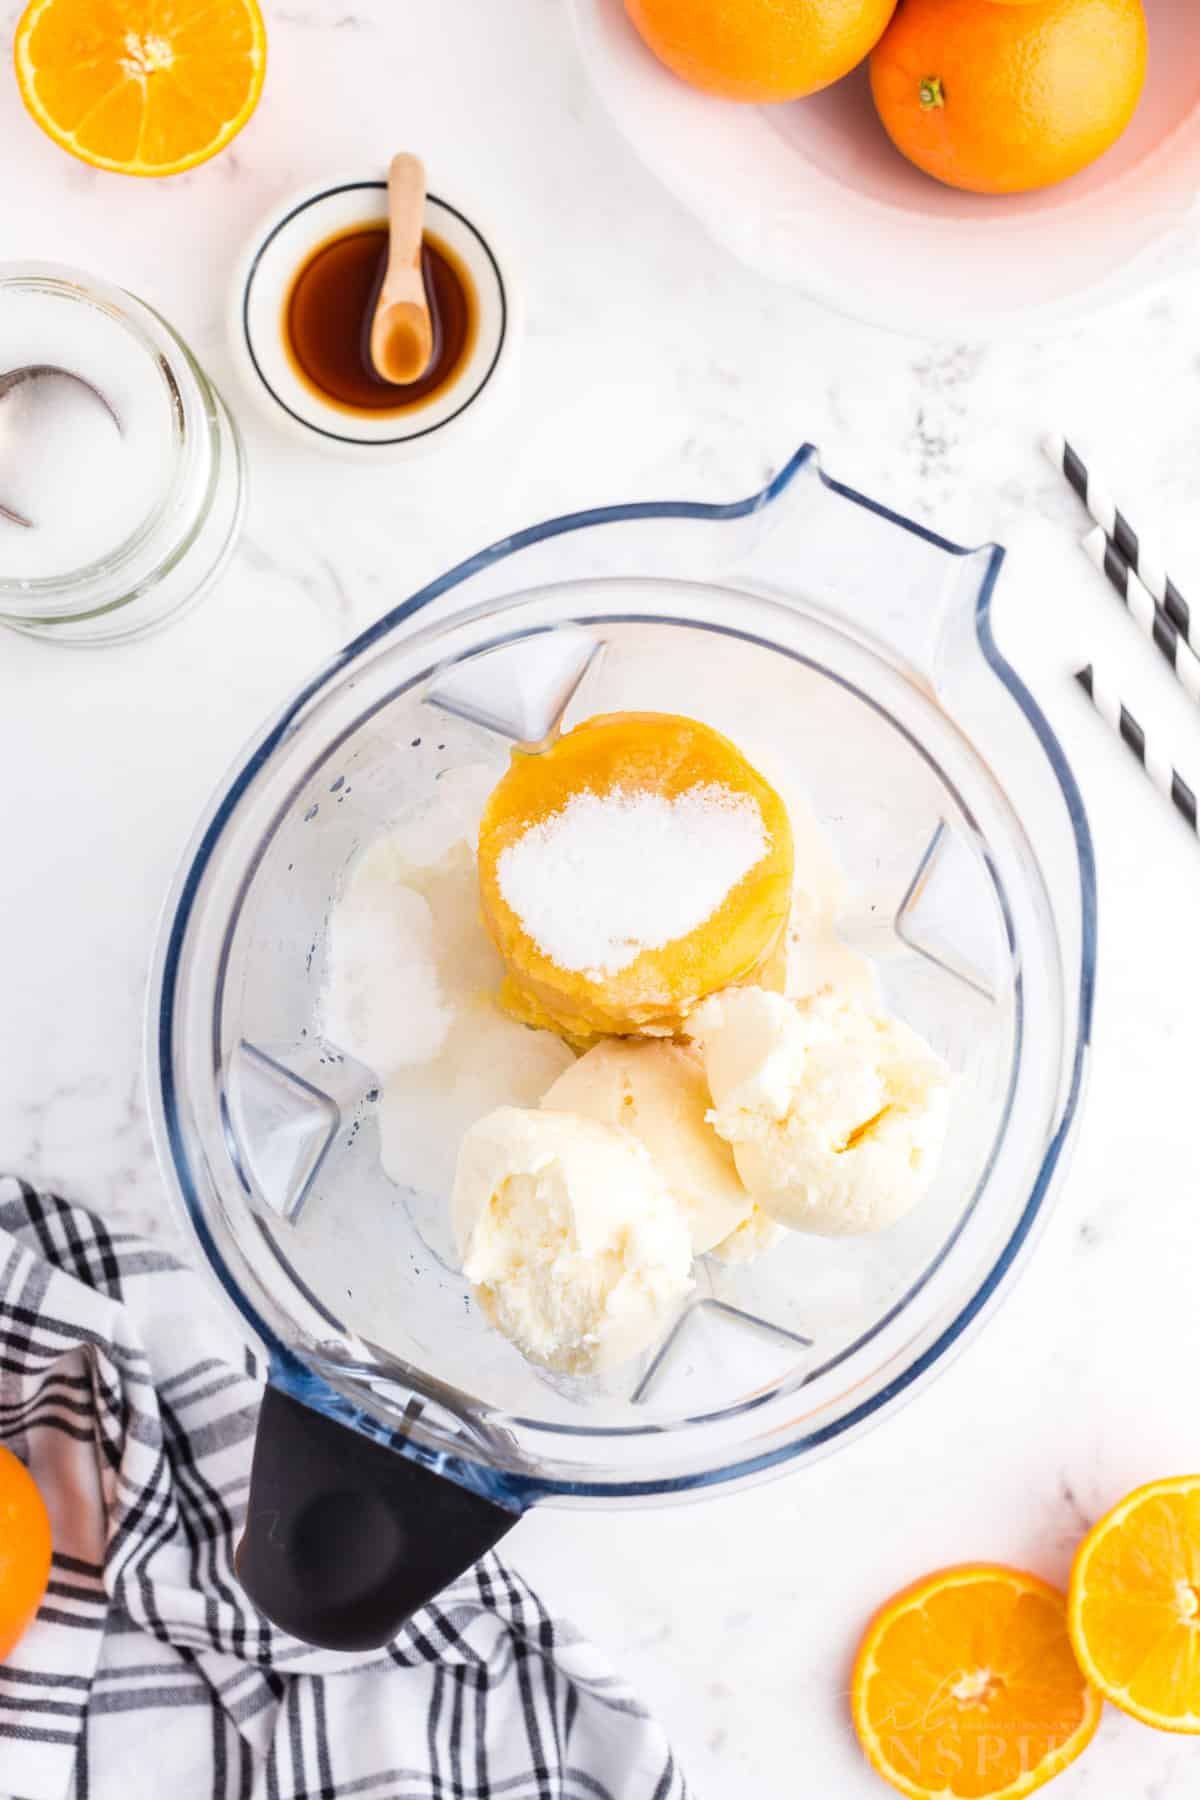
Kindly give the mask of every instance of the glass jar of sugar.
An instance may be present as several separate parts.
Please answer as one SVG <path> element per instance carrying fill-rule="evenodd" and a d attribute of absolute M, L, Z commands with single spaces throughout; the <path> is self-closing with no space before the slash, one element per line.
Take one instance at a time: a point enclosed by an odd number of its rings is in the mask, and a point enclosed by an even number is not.
<path fill-rule="evenodd" d="M 0 264 L 0 623 L 61 642 L 100 643 L 136 636 L 158 626 L 200 596 L 218 576 L 235 544 L 244 509 L 244 462 L 239 436 L 222 400 L 182 340 L 154 311 L 131 295 L 87 274 L 57 265 Z"/>

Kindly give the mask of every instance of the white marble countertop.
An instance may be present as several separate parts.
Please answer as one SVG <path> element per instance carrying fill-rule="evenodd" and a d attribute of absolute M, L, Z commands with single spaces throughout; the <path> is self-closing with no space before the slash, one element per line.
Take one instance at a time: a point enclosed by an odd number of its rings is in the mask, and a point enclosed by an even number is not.
<path fill-rule="evenodd" d="M 247 431 L 254 476 L 246 534 L 228 577 L 201 609 L 165 634 L 125 649 L 71 652 L 7 635 L 0 647 L 0 736 L 7 771 L 0 800 L 0 1162 L 149 1232 L 168 1232 L 147 1129 L 140 1068 L 143 985 L 160 898 L 202 801 L 254 724 L 318 657 L 441 568 L 513 527 L 574 507 L 653 496 L 729 500 L 753 489 L 804 438 L 817 441 L 832 472 L 965 543 L 996 537 L 1012 551 L 998 599 L 1000 637 L 1061 730 L 1092 813 L 1102 889 L 1101 991 L 1090 1099 L 1069 1178 L 1034 1260 L 1002 1312 L 932 1389 L 873 1434 L 808 1472 L 738 1496 L 668 1511 L 533 1514 L 509 1544 L 548 1599 L 609 1648 L 663 1718 L 706 1800 L 866 1800 L 885 1791 L 858 1757 L 843 1698 L 855 1637 L 874 1603 L 930 1566 L 965 1559 L 1008 1559 L 1061 1579 L 1083 1525 L 1136 1482 L 1200 1464 L 1194 1373 L 1200 1362 L 1200 1145 L 1194 1127 L 1200 1048 L 1200 980 L 1195 949 L 1200 850 L 1073 691 L 1067 671 L 1107 638 L 1138 704 L 1200 772 L 1196 724 L 1074 545 L 1084 516 L 1036 449 L 1039 432 L 1053 424 L 1093 446 L 1186 583 L 1200 593 L 1200 275 L 1155 299 L 1045 339 L 980 346 L 917 343 L 841 321 L 733 266 L 641 172 L 591 97 L 561 0 L 444 0 L 432 10 L 390 0 L 301 0 L 269 7 L 272 64 L 260 113 L 228 154 L 194 175 L 160 185 L 95 174 L 64 157 L 26 121 L 7 77 L 0 102 L 3 255 L 89 265 L 159 305 L 226 389 Z M 377 169 L 400 142 L 423 149 L 436 188 L 501 218 L 527 283 L 528 333 L 518 407 L 504 438 L 424 463 L 369 475 L 306 455 L 258 426 L 232 385 L 222 335 L 223 286 L 253 219 L 294 185 L 337 169 Z M 1195 1791 L 1199 1750 L 1109 1713 L 1096 1744 L 1054 1790 L 1064 1800 L 1114 1794 L 1171 1800 Z"/>

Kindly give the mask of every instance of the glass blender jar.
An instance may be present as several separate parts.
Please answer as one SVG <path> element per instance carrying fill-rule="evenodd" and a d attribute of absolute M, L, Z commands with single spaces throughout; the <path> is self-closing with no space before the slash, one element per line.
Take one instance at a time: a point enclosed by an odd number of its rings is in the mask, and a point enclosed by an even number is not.
<path fill-rule="evenodd" d="M 159 1152 L 191 1233 L 269 1370 L 239 1569 L 250 1593 L 273 1619 L 312 1641 L 344 1648 L 379 1643 L 534 1504 L 629 1503 L 693 1495 L 760 1479 L 834 1450 L 906 1399 L 986 1315 L 1035 1235 L 1079 1105 L 1089 1032 L 1096 951 L 1094 864 L 1080 793 L 1046 720 L 994 644 L 988 610 L 1004 552 L 960 549 L 828 478 L 806 446 L 764 491 L 733 505 L 644 504 L 573 515 L 527 531 L 471 558 L 376 622 L 293 697 L 247 749 L 201 822 L 168 904 L 151 993 L 150 1082 Z M 440 1227 L 449 1199 L 388 1178 L 379 1164 L 375 1076 L 320 1036 L 325 921 L 350 863 L 393 820 L 436 804 L 439 775 L 481 761 L 501 774 L 513 742 L 537 744 L 592 713 L 641 709 L 693 715 L 793 771 L 858 896 L 840 931 L 877 958 L 886 1003 L 930 1042 L 957 1075 L 950 1136 L 935 1186 L 909 1218 L 873 1239 L 797 1235 L 754 1264 L 698 1263 L 695 1291 L 662 1345 L 604 1378 L 567 1380 L 531 1366 L 482 1319 Z"/>

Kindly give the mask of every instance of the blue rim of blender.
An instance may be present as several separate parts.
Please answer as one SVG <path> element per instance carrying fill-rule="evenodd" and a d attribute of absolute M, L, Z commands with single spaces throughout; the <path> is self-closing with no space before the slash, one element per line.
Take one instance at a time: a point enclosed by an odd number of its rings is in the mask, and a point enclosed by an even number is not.
<path fill-rule="evenodd" d="M 172 1055 L 177 980 L 187 929 L 204 873 L 226 824 L 248 787 L 308 703 L 336 672 L 437 598 L 516 552 L 584 527 L 663 518 L 734 520 L 761 510 L 778 498 L 810 461 L 826 488 L 950 555 L 966 556 L 974 553 L 828 475 L 820 467 L 815 444 L 805 443 L 761 490 L 737 503 L 638 502 L 565 514 L 514 534 L 466 559 L 402 602 L 341 648 L 294 696 L 263 733 L 217 803 L 183 878 L 150 993 L 158 998 L 158 1018 L 152 1024 L 161 1118 L 175 1177 L 197 1240 L 229 1299 L 270 1353 L 270 1382 L 327 1416 L 516 1511 L 544 1498 L 649 1498 L 741 1482 L 857 1431 L 913 1391 L 983 1317 L 1014 1270 L 1043 1208 L 1081 1104 L 1092 1028 L 1097 950 L 1097 895 L 1094 847 L 1082 795 L 1057 737 L 1026 685 L 997 648 L 989 612 L 1004 552 L 994 544 L 975 607 L 976 634 L 983 656 L 1032 727 L 1062 792 L 1078 858 L 1081 920 L 1077 1027 L 1068 1088 L 1060 1117 L 1017 1223 L 984 1278 L 932 1343 L 900 1374 L 849 1412 L 784 1444 L 700 1474 L 626 1481 L 552 1480 L 502 1470 L 407 1438 L 352 1402 L 278 1339 L 242 1294 L 213 1238 L 192 1179 L 180 1131 Z"/>
<path fill-rule="evenodd" d="M 493 378 L 509 335 L 509 309 L 506 285 L 492 248 L 477 225 L 458 209 L 432 192 L 426 199 L 458 220 L 479 243 L 495 275 L 500 301 L 500 331 L 494 355 L 478 382 L 459 407 L 435 424 L 387 438 L 372 439 L 332 431 L 314 423 L 290 407 L 269 381 L 258 359 L 250 326 L 250 296 L 263 255 L 278 236 L 295 218 L 322 202 L 339 195 L 369 189 L 386 193 L 387 182 L 372 179 L 338 184 L 302 199 L 278 220 L 256 250 L 245 277 L 241 305 L 241 324 L 246 353 L 262 386 L 279 408 L 302 427 L 330 441 L 368 449 L 385 448 L 414 442 L 440 431 L 457 419 L 477 401 Z"/>

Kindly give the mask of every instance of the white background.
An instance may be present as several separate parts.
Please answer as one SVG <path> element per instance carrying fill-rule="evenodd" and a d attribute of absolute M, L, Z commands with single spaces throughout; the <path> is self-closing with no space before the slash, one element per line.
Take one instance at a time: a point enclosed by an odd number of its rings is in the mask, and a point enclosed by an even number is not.
<path fill-rule="evenodd" d="M 998 1318 L 931 1390 L 871 1436 L 806 1474 L 740 1496 L 664 1512 L 532 1515 L 508 1545 L 548 1600 L 606 1646 L 664 1718 L 684 1765 L 707 1800 L 866 1800 L 885 1791 L 858 1757 L 843 1698 L 856 1635 L 876 1602 L 931 1566 L 968 1558 L 1013 1560 L 1061 1580 L 1083 1526 L 1135 1482 L 1200 1465 L 1200 1150 L 1197 1146 L 1200 850 L 1071 688 L 1069 668 L 1107 642 L 1136 709 L 1200 781 L 1197 724 L 1074 545 L 1085 519 L 1036 446 L 1051 424 L 1095 450 L 1145 532 L 1157 531 L 1180 580 L 1200 599 L 1200 275 L 1125 311 L 1039 340 L 983 345 L 917 343 L 836 319 L 729 263 L 642 173 L 591 96 L 561 0 L 288 0 L 268 6 L 271 66 L 260 112 L 229 153 L 196 174 L 159 185 L 94 173 L 66 158 L 25 119 L 10 76 L 0 71 L 0 255 L 74 261 L 133 289 L 167 312 L 226 391 L 247 430 L 254 479 L 245 538 L 227 579 L 200 611 L 161 636 L 130 648 L 72 653 L 6 635 L 0 643 L 0 1161 L 149 1232 L 168 1232 L 139 1079 L 142 990 L 159 901 L 203 799 L 254 724 L 319 656 L 445 566 L 509 530 L 562 510 L 635 498 L 733 499 L 757 487 L 803 438 L 817 440 L 831 472 L 964 543 L 995 537 L 1011 549 L 998 603 L 1000 639 L 1045 702 L 1079 771 L 1098 843 L 1102 918 L 1101 998 L 1090 1101 L 1070 1177 L 1034 1261 Z M 292 447 L 253 422 L 231 379 L 221 328 L 228 271 L 253 220 L 295 185 L 336 172 L 376 172 L 400 146 L 425 155 L 435 189 L 497 222 L 527 289 L 528 329 L 518 407 L 500 438 L 394 471 L 349 470 Z M 1109 1713 L 1096 1743 L 1055 1794 L 1182 1800 L 1200 1781 L 1200 1750 Z"/>

